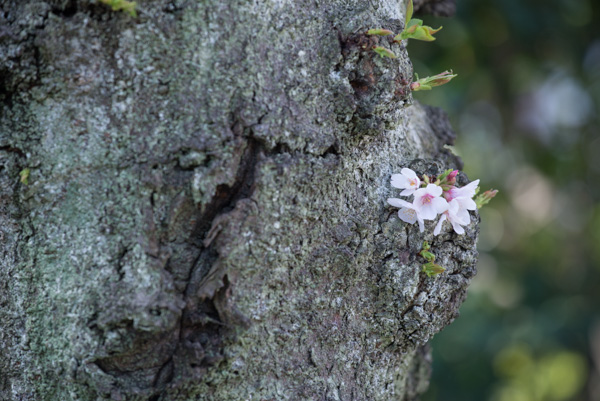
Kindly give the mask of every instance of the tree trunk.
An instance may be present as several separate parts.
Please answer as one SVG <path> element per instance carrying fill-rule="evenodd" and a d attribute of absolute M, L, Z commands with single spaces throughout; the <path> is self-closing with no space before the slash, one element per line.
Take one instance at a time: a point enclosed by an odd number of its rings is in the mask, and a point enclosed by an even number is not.
<path fill-rule="evenodd" d="M 366 29 L 380 27 L 401 31 L 405 6 L 398 0 L 203 0 L 140 0 L 137 19 L 92 0 L 3 0 L 0 16 L 0 239 L 0 400 L 413 400 L 427 388 L 430 365 L 427 341 L 456 316 L 476 264 L 477 215 L 463 237 L 447 232 L 434 239 L 430 231 L 402 223 L 385 200 L 398 194 L 389 185 L 390 175 L 405 166 L 432 174 L 460 163 L 445 147 L 455 138 L 443 113 L 412 101 L 409 86 L 413 70 L 405 48 L 386 39 L 364 36 Z M 419 252 L 426 238 L 447 272 L 431 279 L 421 272 Z M 392 49 L 399 58 L 382 58 L 369 49 L 376 44 Z"/>

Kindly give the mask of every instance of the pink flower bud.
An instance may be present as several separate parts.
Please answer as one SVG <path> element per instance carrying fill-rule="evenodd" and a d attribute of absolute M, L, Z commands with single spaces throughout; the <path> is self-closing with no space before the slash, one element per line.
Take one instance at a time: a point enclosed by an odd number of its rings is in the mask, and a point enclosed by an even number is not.
<path fill-rule="evenodd" d="M 480 208 L 486 204 L 493 198 L 495 197 L 498 192 L 498 190 L 488 190 L 481 194 L 476 197 L 475 202 L 477 206 L 477 208 Z"/>
<path fill-rule="evenodd" d="M 453 170 L 446 178 L 446 183 L 450 185 L 454 185 L 456 182 L 456 178 L 458 174 L 458 170 Z"/>
<path fill-rule="evenodd" d="M 490 190 L 486 191 L 482 194 L 486 199 L 490 200 L 495 197 L 498 192 L 498 190 Z"/>

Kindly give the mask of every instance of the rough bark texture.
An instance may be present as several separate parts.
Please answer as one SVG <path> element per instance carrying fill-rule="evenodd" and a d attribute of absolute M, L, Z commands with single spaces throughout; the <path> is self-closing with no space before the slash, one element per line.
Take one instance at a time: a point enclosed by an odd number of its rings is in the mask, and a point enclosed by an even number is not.
<path fill-rule="evenodd" d="M 3 1 L 0 15 L 0 390 L 1 400 L 413 400 L 427 388 L 430 365 L 427 341 L 455 317 L 476 264 L 477 215 L 463 237 L 448 232 L 436 238 L 400 221 L 385 199 L 399 194 L 389 186 L 390 175 L 405 166 L 430 174 L 461 163 L 444 147 L 454 138 L 443 112 L 413 103 L 408 86 L 413 72 L 404 46 L 362 35 L 369 27 L 402 28 L 404 6 L 399 0 L 267 0 L 141 1 L 138 19 L 111 11 L 107 6 L 85 0 Z M 432 279 L 420 272 L 423 261 L 417 255 L 425 238 L 447 271 Z M 400 56 L 395 60 L 380 57 L 368 49 L 378 42 Z M 29 167 L 28 185 L 19 182 L 19 172 Z"/>

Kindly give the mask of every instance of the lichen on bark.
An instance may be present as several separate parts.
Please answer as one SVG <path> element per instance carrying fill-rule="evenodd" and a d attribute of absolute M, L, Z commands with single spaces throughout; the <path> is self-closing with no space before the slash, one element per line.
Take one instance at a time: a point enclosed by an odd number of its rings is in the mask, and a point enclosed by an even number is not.
<path fill-rule="evenodd" d="M 435 239 L 400 221 L 385 201 L 392 194 L 389 177 L 406 165 L 424 173 L 461 165 L 445 146 L 455 138 L 442 112 L 414 103 L 408 90 L 413 69 L 404 46 L 363 34 L 376 25 L 401 30 L 404 9 L 400 1 L 227 1 L 143 1 L 136 20 L 90 1 L 44 1 L 6 2 L 0 34 L 8 49 L 0 53 L 1 89 L 0 150 L 1 262 L 0 398 L 13 400 L 239 400 L 243 399 L 414 400 L 427 386 L 429 365 L 427 340 L 455 317 L 476 263 L 477 216 L 462 237 L 448 232 Z M 447 271 L 435 279 L 420 273 L 419 250 L 424 238 L 430 241 Z M 375 44 L 390 47 L 400 58 L 383 59 L 369 49 Z M 19 171 L 30 168 L 29 185 L 18 182 Z"/>

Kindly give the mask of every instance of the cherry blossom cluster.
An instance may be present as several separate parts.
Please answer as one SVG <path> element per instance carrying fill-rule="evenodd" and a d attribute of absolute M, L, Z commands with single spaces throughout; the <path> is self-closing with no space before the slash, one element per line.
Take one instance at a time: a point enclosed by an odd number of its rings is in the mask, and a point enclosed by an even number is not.
<path fill-rule="evenodd" d="M 412 224 L 418 222 L 421 232 L 424 232 L 424 220 L 434 220 L 441 215 L 434 230 L 434 235 L 439 235 L 444 221 L 448 221 L 457 234 L 464 234 L 464 227 L 470 223 L 469 211 L 474 210 L 487 202 L 496 195 L 497 191 L 487 191 L 473 200 L 478 191 L 479 180 L 474 181 L 463 187 L 456 187 L 456 178 L 459 170 L 447 170 L 438 176 L 433 183 L 426 174 L 421 180 L 413 170 L 404 167 L 399 174 L 394 174 L 391 178 L 391 185 L 396 188 L 403 189 L 400 196 L 413 196 L 412 203 L 402 199 L 391 198 L 386 201 L 391 205 L 400 208 L 398 215 L 402 221 Z"/>

